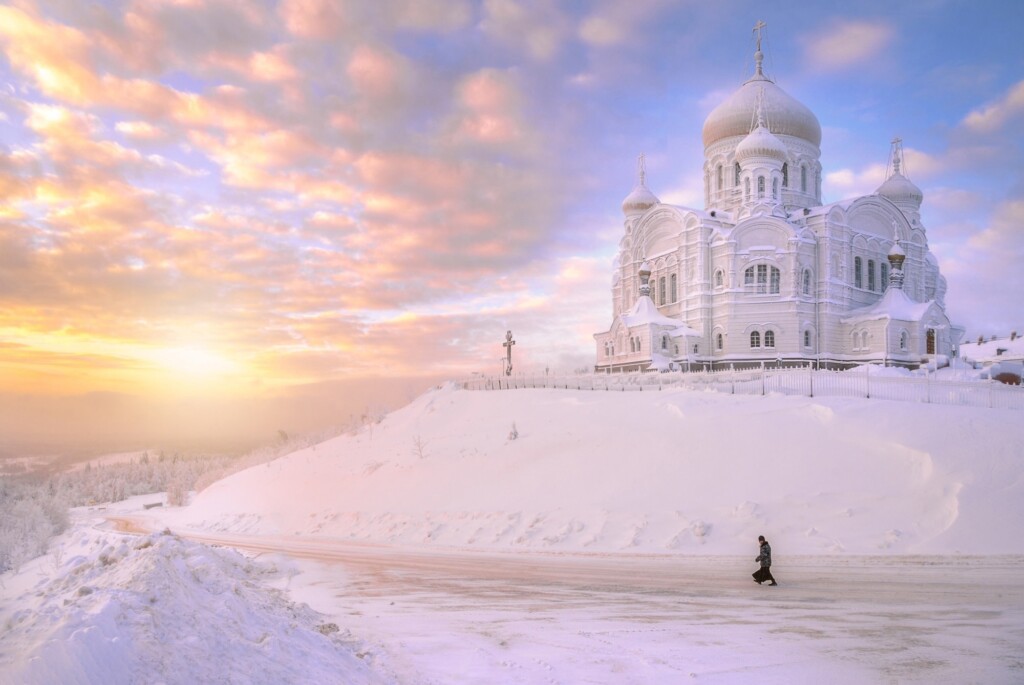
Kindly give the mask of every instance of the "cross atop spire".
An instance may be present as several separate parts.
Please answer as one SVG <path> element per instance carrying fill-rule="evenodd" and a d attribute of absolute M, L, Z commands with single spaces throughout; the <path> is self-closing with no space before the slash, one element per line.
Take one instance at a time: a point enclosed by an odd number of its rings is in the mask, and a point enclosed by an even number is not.
<path fill-rule="evenodd" d="M 753 31 L 756 35 L 756 51 L 761 53 L 761 30 L 766 28 L 767 24 L 763 20 L 758 20 L 754 26 Z"/>
<path fill-rule="evenodd" d="M 764 21 L 758 20 L 753 28 L 753 32 L 756 36 L 755 67 L 755 77 L 763 77 L 763 54 L 761 49 L 762 31 L 767 25 Z"/>
<path fill-rule="evenodd" d="M 638 157 L 637 163 L 638 181 L 641 186 L 645 185 L 646 176 L 645 159 L 645 154 L 641 153 Z"/>
<path fill-rule="evenodd" d="M 901 174 L 901 167 L 903 164 L 903 152 L 902 139 L 899 137 L 894 137 L 891 143 L 891 158 L 893 174 Z"/>

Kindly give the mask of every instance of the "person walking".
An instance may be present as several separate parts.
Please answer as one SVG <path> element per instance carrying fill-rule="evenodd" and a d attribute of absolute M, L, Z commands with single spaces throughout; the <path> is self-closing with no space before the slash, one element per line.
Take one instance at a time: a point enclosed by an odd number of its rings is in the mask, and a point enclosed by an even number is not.
<path fill-rule="evenodd" d="M 760 569 L 753 574 L 753 579 L 759 584 L 769 580 L 771 586 L 777 586 L 778 584 L 772 575 L 770 570 L 771 564 L 771 547 L 762 534 L 758 539 L 760 547 L 759 554 L 754 560 L 760 563 Z"/>

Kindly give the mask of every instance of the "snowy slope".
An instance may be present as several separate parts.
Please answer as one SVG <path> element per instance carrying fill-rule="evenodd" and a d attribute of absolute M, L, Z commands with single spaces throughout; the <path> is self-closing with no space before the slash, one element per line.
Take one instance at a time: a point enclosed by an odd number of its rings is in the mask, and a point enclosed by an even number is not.
<path fill-rule="evenodd" d="M 321 616 L 305 605 L 297 605 L 264 585 L 275 569 L 231 551 L 219 550 L 166 534 L 134 538 L 78 527 L 64 546 L 64 557 L 42 556 L 19 574 L 8 574 L 0 596 L 0 682 L 33 684 L 186 683 L 282 683 L 286 682 L 359 683 L 382 682 L 356 654 L 356 646 L 339 628 L 324 623 Z"/>
<path fill-rule="evenodd" d="M 297 534 L 394 543 L 597 552 L 747 554 L 753 537 L 763 532 L 786 554 L 1024 553 L 1022 536 L 1005 534 L 1024 523 L 1024 427 L 1019 411 L 843 398 L 746 397 L 678 390 L 625 393 L 561 390 L 467 391 L 448 386 L 429 393 L 357 435 L 340 437 L 240 473 L 211 486 L 169 521 L 174 525 L 244 533 Z M 514 421 L 520 437 L 508 438 Z"/>

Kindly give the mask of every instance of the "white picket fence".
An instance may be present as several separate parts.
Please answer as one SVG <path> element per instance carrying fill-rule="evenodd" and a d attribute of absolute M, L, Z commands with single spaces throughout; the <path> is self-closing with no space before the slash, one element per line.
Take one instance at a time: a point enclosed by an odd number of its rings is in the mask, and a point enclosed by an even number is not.
<path fill-rule="evenodd" d="M 671 388 L 714 391 L 732 394 L 754 395 L 781 394 L 813 397 L 842 396 L 952 405 L 973 406 L 1013 409 L 1024 409 L 1024 386 L 1013 386 L 990 380 L 938 380 L 931 375 L 911 376 L 890 376 L 873 374 L 867 367 L 862 370 L 833 371 L 795 368 L 660 373 L 656 372 L 576 375 L 514 375 L 510 377 L 479 377 L 459 382 L 466 390 L 509 390 L 531 388 L 567 389 L 616 392 L 638 391 L 647 392 Z"/>

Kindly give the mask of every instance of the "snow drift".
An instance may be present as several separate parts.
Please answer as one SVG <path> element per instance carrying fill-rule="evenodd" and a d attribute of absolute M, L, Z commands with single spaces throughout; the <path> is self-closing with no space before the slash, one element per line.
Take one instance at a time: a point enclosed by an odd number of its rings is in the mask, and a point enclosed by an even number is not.
<path fill-rule="evenodd" d="M 637 394 L 562 390 L 465 391 L 448 384 L 354 435 L 344 435 L 235 475 L 206 489 L 171 524 L 249 534 L 308 535 L 376 542 L 558 551 L 708 554 L 748 554 L 756 536 L 765 533 L 784 554 L 1024 553 L 1022 536 L 1004 534 L 1024 522 L 1024 424 L 1018 411 L 843 398 L 746 397 L 678 390 Z"/>
<path fill-rule="evenodd" d="M 98 535 L 92 531 L 80 532 L 66 547 L 67 560 L 54 559 L 52 573 L 20 596 L 1 617 L 4 639 L 0 644 L 0 682 L 23 683 L 105 684 L 110 683 L 281 683 L 286 682 L 355 683 L 379 682 L 340 630 L 307 606 L 295 604 L 262 584 L 275 570 L 231 551 L 218 550 L 167 534 L 132 539 L 117 535 Z"/>

